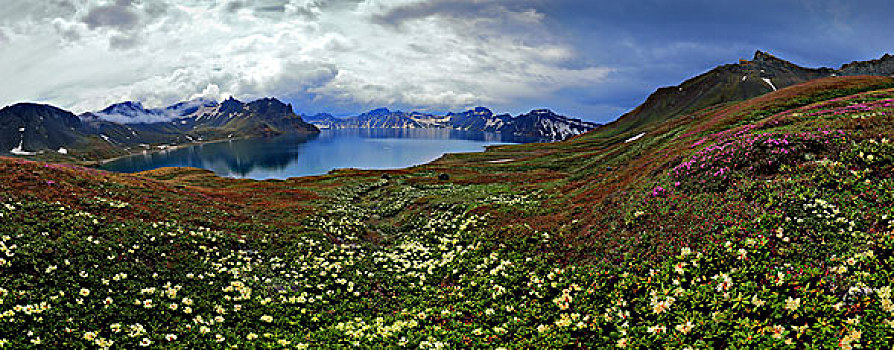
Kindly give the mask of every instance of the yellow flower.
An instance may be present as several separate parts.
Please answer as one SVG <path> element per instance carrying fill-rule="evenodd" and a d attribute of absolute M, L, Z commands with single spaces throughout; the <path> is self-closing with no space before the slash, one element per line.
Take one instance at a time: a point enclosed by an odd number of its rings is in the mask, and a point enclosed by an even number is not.
<path fill-rule="evenodd" d="M 878 296 L 882 299 L 888 299 L 891 297 L 892 293 L 892 289 L 890 286 L 887 286 L 880 288 L 877 290 Z"/>
<path fill-rule="evenodd" d="M 626 338 L 622 338 L 618 340 L 616 344 L 616 347 L 621 348 L 626 348 L 628 344 L 628 339 Z"/>
<path fill-rule="evenodd" d="M 785 308 L 793 312 L 797 310 L 800 306 L 801 302 L 801 298 L 794 298 L 788 297 L 785 303 Z"/>
<path fill-rule="evenodd" d="M 762 300 L 756 295 L 754 295 L 751 300 L 751 303 L 756 307 L 761 307 L 766 304 L 766 302 Z"/>
<path fill-rule="evenodd" d="M 784 327 L 779 325 L 774 325 L 771 329 L 773 338 L 777 339 L 781 339 L 783 337 Z"/>
<path fill-rule="evenodd" d="M 269 323 L 273 321 L 273 317 L 269 315 L 264 315 L 260 317 L 261 321 Z"/>
<path fill-rule="evenodd" d="M 649 332 L 654 334 L 658 334 L 665 333 L 667 328 L 665 326 L 661 325 L 659 326 L 650 326 L 648 329 Z"/>
<path fill-rule="evenodd" d="M 686 323 L 678 325 L 674 328 L 678 331 L 684 334 L 689 334 L 694 327 L 694 325 L 691 321 L 687 321 Z"/>
<path fill-rule="evenodd" d="M 665 312 L 668 310 L 675 300 L 673 297 L 668 297 L 663 300 L 656 299 L 658 298 L 653 298 L 651 302 L 652 304 L 654 314 L 660 314 Z"/>

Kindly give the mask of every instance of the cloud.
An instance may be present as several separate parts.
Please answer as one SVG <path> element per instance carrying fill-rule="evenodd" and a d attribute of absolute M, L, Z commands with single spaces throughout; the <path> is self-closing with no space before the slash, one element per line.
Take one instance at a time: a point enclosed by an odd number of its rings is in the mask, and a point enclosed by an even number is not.
<path fill-rule="evenodd" d="M 3 11 L 0 11 L 0 25 L 7 23 L 7 24 L 28 22 L 38 20 L 50 19 L 75 13 L 78 9 L 74 2 L 67 0 L 47 0 L 43 1 L 25 0 L 5 0 L 3 3 Z"/>
<path fill-rule="evenodd" d="M 114 35 L 109 38 L 109 44 L 110 48 L 115 49 L 127 49 L 135 47 L 139 44 L 140 40 L 138 36 L 118 35 Z"/>
<path fill-rule="evenodd" d="M 5 0 L 0 16 L 0 104 L 30 101 L 50 103 L 79 112 L 94 111 L 116 102 L 136 99 L 153 108 L 196 97 L 225 98 L 231 95 L 244 100 L 267 96 L 285 98 L 303 112 L 355 113 L 374 107 L 444 111 L 482 105 L 517 114 L 535 107 L 552 107 L 563 113 L 605 122 L 639 103 L 658 86 L 675 84 L 718 65 L 749 57 L 758 47 L 807 65 L 835 65 L 852 60 L 875 58 L 894 46 L 884 14 L 894 10 L 890 2 L 826 0 L 756 0 L 756 5 L 744 6 L 701 0 L 626 2 L 558 0 Z"/>
<path fill-rule="evenodd" d="M 534 2 L 521 0 L 509 1 L 481 0 L 433 0 L 428 1 L 411 3 L 395 7 L 384 13 L 373 15 L 374 20 L 381 24 L 400 25 L 410 21 L 423 19 L 431 17 L 438 17 L 462 20 L 489 18 L 500 18 L 508 13 L 518 16 L 517 18 L 537 21 L 542 18 L 530 5 Z"/>
<path fill-rule="evenodd" d="M 6 103 L 24 99 L 54 103 L 79 112 L 94 110 L 125 100 L 138 100 L 149 106 L 160 106 L 195 97 L 222 98 L 232 95 L 244 99 L 275 96 L 302 103 L 299 107 L 308 111 L 355 110 L 381 105 L 423 109 L 459 109 L 481 104 L 501 103 L 512 104 L 521 99 L 552 94 L 569 87 L 584 86 L 604 79 L 610 70 L 593 65 L 571 67 L 566 64 L 577 55 L 574 48 L 543 26 L 544 15 L 524 1 L 435 1 L 430 3 L 413 0 L 195 0 L 117 1 L 84 0 L 72 12 L 44 11 L 52 15 L 20 22 L 27 29 L 26 39 L 14 44 L 23 54 L 44 58 L 17 72 L 11 68 L 25 63 L 21 58 L 0 56 L 0 62 L 17 63 L 0 67 L 0 73 L 16 81 L 28 81 L 15 91 L 7 85 L 0 86 L 0 94 Z M 21 11 L 40 12 L 32 6 Z"/>
<path fill-rule="evenodd" d="M 110 5 L 98 6 L 91 8 L 82 20 L 90 29 L 105 28 L 112 28 L 120 30 L 129 30 L 134 28 L 139 24 L 140 20 L 139 16 L 131 9 L 131 3 L 128 1 L 121 1 Z"/>
<path fill-rule="evenodd" d="M 81 22 L 69 21 L 59 18 L 55 18 L 51 23 L 62 42 L 78 42 L 82 37 L 82 33 L 87 31 L 86 25 Z"/>
<path fill-rule="evenodd" d="M 161 109 L 145 109 L 140 102 L 135 102 L 122 104 L 118 104 L 113 108 L 94 113 L 95 116 L 105 120 L 124 124 L 145 123 L 168 122 L 182 117 L 183 115 L 192 113 L 198 109 L 204 107 L 213 107 L 217 105 L 216 99 L 212 100 L 201 97 L 197 97 L 170 107 Z"/>

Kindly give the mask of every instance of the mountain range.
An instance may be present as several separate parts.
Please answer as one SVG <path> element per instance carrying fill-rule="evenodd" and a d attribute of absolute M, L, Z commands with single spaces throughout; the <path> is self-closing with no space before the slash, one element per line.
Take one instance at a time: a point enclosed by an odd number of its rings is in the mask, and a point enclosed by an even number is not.
<path fill-rule="evenodd" d="M 319 114 L 312 116 L 304 116 L 304 119 L 322 129 L 367 128 L 438 128 L 499 133 L 503 135 L 552 141 L 558 141 L 582 134 L 596 128 L 598 124 L 558 115 L 547 109 L 536 110 L 514 117 L 508 114 L 495 115 L 489 108 L 477 107 L 464 112 L 440 115 L 412 112 L 391 111 L 386 108 L 381 108 L 356 116 L 344 118 L 338 118 L 328 114 Z"/>
<path fill-rule="evenodd" d="M 162 149 L 178 145 L 240 137 L 263 137 L 290 133 L 305 134 L 319 133 L 319 128 L 437 128 L 500 133 L 507 136 L 542 141 L 558 141 L 593 130 L 597 124 L 560 116 L 548 110 L 537 110 L 515 117 L 506 114 L 496 115 L 487 108 L 480 107 L 460 113 L 452 113 L 442 116 L 419 113 L 392 112 L 384 108 L 347 118 L 337 118 L 327 114 L 301 117 L 295 113 L 292 106 L 273 98 L 263 98 L 246 104 L 231 97 L 221 102 L 202 99 L 183 102 L 161 108 L 145 108 L 139 101 L 128 101 L 111 105 L 99 111 L 77 115 L 54 106 L 31 103 L 20 103 L 0 110 L 0 154 L 7 154 L 57 160 L 74 158 L 83 161 L 106 159 L 152 149 Z"/>
<path fill-rule="evenodd" d="M 43 158 L 91 161 L 130 154 L 147 149 L 237 137 L 259 137 L 289 133 L 312 134 L 328 128 L 437 128 L 489 132 L 548 141 L 560 141 L 599 128 L 598 124 L 561 116 L 545 109 L 534 110 L 522 115 L 495 114 L 487 108 L 479 107 L 464 112 L 439 115 L 416 112 L 409 113 L 381 108 L 355 116 L 339 118 L 328 114 L 298 116 L 291 106 L 271 97 L 245 103 L 232 98 L 220 102 L 200 99 L 178 103 L 164 108 L 147 109 L 140 102 L 130 101 L 112 105 L 100 111 L 78 115 L 53 106 L 30 103 L 17 104 L 0 110 L 0 153 Z M 894 56 L 887 54 L 876 60 L 851 62 L 838 68 L 806 68 L 758 50 L 752 59 L 720 66 L 675 86 L 660 88 L 646 99 L 644 103 L 609 124 L 614 131 L 622 132 L 690 113 L 707 107 L 745 100 L 794 85 L 826 77 L 867 75 L 880 76 L 894 76 Z"/>
<path fill-rule="evenodd" d="M 318 129 L 293 112 L 292 106 L 271 98 L 260 99 L 247 104 L 231 98 L 220 103 L 202 100 L 179 103 L 162 109 L 146 109 L 138 102 L 126 102 L 113 105 L 95 113 L 85 113 L 79 116 L 56 107 L 41 104 L 23 103 L 0 109 L 0 153 L 29 156 L 54 154 L 74 157 L 80 160 L 94 160 L 129 154 L 136 151 L 152 148 L 164 148 L 181 144 L 238 137 L 270 136 L 289 133 L 304 134 L 319 133 Z"/>

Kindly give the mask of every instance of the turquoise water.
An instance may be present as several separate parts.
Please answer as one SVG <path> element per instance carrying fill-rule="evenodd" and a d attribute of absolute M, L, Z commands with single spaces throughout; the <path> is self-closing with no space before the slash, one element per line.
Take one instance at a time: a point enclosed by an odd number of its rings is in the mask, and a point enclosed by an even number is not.
<path fill-rule="evenodd" d="M 104 164 L 101 169 L 129 173 L 149 170 L 161 167 L 196 167 L 210 170 L 221 176 L 237 178 L 264 179 L 283 179 L 300 176 L 320 175 L 339 168 L 380 169 L 402 168 L 429 162 L 447 153 L 483 151 L 485 146 L 520 142 L 533 140 L 505 140 L 496 134 L 438 129 L 345 129 L 341 130 L 324 130 L 318 135 L 307 137 L 297 136 L 236 140 L 197 145 L 169 151 L 132 156 Z"/>

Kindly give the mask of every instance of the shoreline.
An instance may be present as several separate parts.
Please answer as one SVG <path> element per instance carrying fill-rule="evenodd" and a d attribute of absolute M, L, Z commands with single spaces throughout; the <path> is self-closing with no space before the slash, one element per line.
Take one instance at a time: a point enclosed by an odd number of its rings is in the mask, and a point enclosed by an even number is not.
<path fill-rule="evenodd" d="M 174 145 L 165 145 L 165 148 L 158 148 L 158 146 L 150 146 L 153 148 L 144 149 L 138 152 L 130 152 L 129 154 L 108 158 L 101 159 L 97 160 L 81 161 L 74 163 L 74 164 L 87 167 L 96 168 L 105 164 L 125 158 L 141 155 L 146 155 L 168 151 L 171 151 L 194 146 L 244 139 L 251 138 L 243 136 L 244 137 L 238 137 L 216 140 L 212 140 L 193 142 Z"/>
<path fill-rule="evenodd" d="M 128 150 L 120 149 L 128 153 L 117 156 L 93 160 L 71 161 L 67 162 L 63 161 L 42 160 L 34 159 L 32 160 L 54 163 L 65 163 L 97 170 L 101 170 L 104 165 L 124 158 L 142 155 L 144 156 L 164 152 L 173 151 L 193 146 L 226 142 L 231 142 L 234 140 L 246 140 L 259 138 L 263 138 L 266 136 L 241 136 L 235 137 L 220 139 L 198 141 L 173 145 L 134 146 L 139 148 L 132 150 Z M 486 153 L 497 147 L 512 145 L 517 143 L 502 143 L 487 145 L 480 150 L 472 151 L 446 152 L 435 158 L 417 163 L 393 168 L 389 167 L 385 168 L 358 168 L 352 167 L 338 168 L 334 168 L 324 173 L 308 175 L 301 175 L 288 177 L 306 177 L 323 176 L 336 171 L 348 169 L 370 171 L 393 171 L 406 169 L 421 166 L 436 164 L 445 157 L 453 154 L 476 153 Z M 500 159 L 497 161 L 488 161 L 485 163 L 507 163 L 517 159 Z M 263 181 L 268 179 L 254 179 L 252 180 Z M 312 136 L 316 134 L 310 134 L 306 136 Z M 159 146 L 164 146 L 164 148 L 159 148 Z M 227 177 L 221 175 L 216 176 Z"/>

